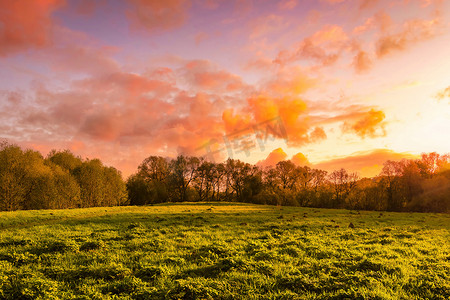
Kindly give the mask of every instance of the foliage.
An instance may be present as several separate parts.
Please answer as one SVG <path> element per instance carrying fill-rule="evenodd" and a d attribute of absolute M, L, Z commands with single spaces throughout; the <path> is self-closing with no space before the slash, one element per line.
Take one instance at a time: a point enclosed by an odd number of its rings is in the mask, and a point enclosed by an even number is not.
<path fill-rule="evenodd" d="M 168 201 L 174 202 L 193 201 L 230 201 L 287 206 L 294 206 L 399 211 L 450 212 L 450 155 L 424 154 L 420 160 L 387 161 L 380 175 L 374 178 L 359 178 L 356 173 L 348 173 L 344 168 L 328 174 L 324 170 L 312 169 L 307 166 L 297 166 L 290 161 L 281 161 L 274 167 L 262 168 L 237 160 L 229 159 L 223 163 L 214 163 L 193 157 L 180 156 L 173 160 L 150 156 L 140 165 L 137 173 L 128 178 L 127 185 L 130 204 L 137 205 L 161 203 Z"/>
<path fill-rule="evenodd" d="M 399 211 L 450 212 L 450 155 L 441 155 L 434 153 L 423 154 L 419 160 L 386 161 L 380 175 L 374 178 L 359 178 L 356 173 L 350 173 L 344 169 L 334 171 L 329 174 L 325 171 L 304 166 L 297 166 L 291 161 L 281 161 L 274 166 L 263 169 L 257 166 L 234 159 L 229 159 L 222 163 L 213 163 L 201 158 L 181 155 L 174 159 L 152 156 L 147 158 L 140 164 L 136 173 L 130 176 L 125 184 L 119 171 L 115 168 L 106 166 L 98 159 L 84 160 L 67 150 L 59 151 L 54 150 L 44 159 L 40 153 L 3 142 L 0 146 L 0 210 L 73 208 L 102 206 L 107 207 L 129 204 L 134 205 L 156 204 L 166 202 L 205 201 L 228 201 L 285 206 L 300 206 L 307 207 Z"/>
<path fill-rule="evenodd" d="M 66 208 L 121 205 L 127 203 L 127 196 L 126 186 L 119 171 L 114 168 L 105 166 L 97 159 L 84 161 L 77 157 L 67 150 L 58 152 L 54 150 L 45 158 L 38 152 L 31 150 L 23 151 L 20 147 L 2 142 L 0 146 L 0 210 L 35 209 L 61 209 Z"/>

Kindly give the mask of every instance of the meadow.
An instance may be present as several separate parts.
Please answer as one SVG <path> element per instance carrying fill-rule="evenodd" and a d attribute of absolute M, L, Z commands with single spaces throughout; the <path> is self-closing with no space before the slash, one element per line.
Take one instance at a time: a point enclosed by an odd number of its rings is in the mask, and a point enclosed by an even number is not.
<path fill-rule="evenodd" d="M 404 213 L 285 207 L 235 203 L 216 203 L 169 203 L 150 206 L 86 208 L 80 209 L 0 212 L 0 299 L 450 299 L 450 214 Z"/>

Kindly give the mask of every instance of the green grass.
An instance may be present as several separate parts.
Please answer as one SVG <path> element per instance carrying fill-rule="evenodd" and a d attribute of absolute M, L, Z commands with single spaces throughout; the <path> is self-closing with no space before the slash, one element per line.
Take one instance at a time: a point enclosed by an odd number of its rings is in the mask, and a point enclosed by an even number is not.
<path fill-rule="evenodd" d="M 120 207 L 65 210 L 0 212 L 0 299 L 450 299 L 450 215 L 434 214 L 375 212 L 265 206 L 229 203 L 185 203 L 137 207 Z"/>

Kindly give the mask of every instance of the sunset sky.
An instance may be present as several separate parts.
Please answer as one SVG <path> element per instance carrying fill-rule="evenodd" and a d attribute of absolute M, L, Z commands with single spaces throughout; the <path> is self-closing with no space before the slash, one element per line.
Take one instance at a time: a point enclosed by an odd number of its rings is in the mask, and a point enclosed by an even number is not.
<path fill-rule="evenodd" d="M 172 157 L 181 154 L 201 156 L 206 155 L 218 162 L 230 157 L 265 166 L 286 159 L 331 171 L 343 167 L 367 177 L 377 175 L 384 161 L 390 159 L 413 158 L 423 152 L 450 153 L 450 1 L 442 0 L 178 0 L 15 0 L 0 0 L 0 139 L 41 151 L 45 155 L 52 149 L 69 149 L 81 157 L 98 158 L 122 171 L 125 177 L 133 173 L 144 158 L 153 155 Z"/>

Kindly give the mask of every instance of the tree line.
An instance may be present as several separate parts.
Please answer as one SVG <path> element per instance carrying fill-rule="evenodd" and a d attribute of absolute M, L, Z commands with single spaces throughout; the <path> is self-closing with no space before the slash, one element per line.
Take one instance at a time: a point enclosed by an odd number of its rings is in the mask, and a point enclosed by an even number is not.
<path fill-rule="evenodd" d="M 104 166 L 99 159 L 81 159 L 68 150 L 60 151 L 53 150 L 44 158 L 38 151 L 24 150 L 17 146 L 2 142 L 0 146 L 0 210 L 37 209 L 54 209 L 101 206 L 132 205 L 145 205 L 166 202 L 203 201 L 234 201 L 260 204 L 372 210 L 437 212 L 450 212 L 450 156 L 433 153 L 423 154 L 420 160 L 385 161 L 381 174 L 373 178 L 359 178 L 356 173 L 350 173 L 344 169 L 328 172 L 306 166 L 298 166 L 289 160 L 279 162 L 276 166 L 263 168 L 231 158 L 221 163 L 214 163 L 201 158 L 181 155 L 174 159 L 157 156 L 149 156 L 139 166 L 137 172 L 124 181 L 119 171 L 112 167 Z"/>
<path fill-rule="evenodd" d="M 150 156 L 141 163 L 137 172 L 128 179 L 127 186 L 130 205 L 143 205 L 169 201 L 173 202 L 184 201 L 234 201 L 261 204 L 355 209 L 362 210 L 415 211 L 424 212 L 450 212 L 450 156 L 434 153 L 423 154 L 420 160 L 386 161 L 381 172 L 376 178 L 359 178 L 357 174 L 342 169 L 329 173 L 323 170 L 311 168 L 307 166 L 297 166 L 289 160 L 279 162 L 273 167 L 262 168 L 238 160 L 230 159 L 222 163 L 215 163 L 196 157 L 179 156 L 175 159 L 169 159 L 158 156 Z"/>
<path fill-rule="evenodd" d="M 99 159 L 83 160 L 67 150 L 61 151 L 51 151 L 45 159 L 39 152 L 31 150 L 23 150 L 16 145 L 12 145 L 5 142 L 0 142 L 0 210 L 11 211 L 21 209 L 55 209 L 121 205 L 128 202 L 126 186 L 119 171 L 112 167 L 104 166 Z"/>

